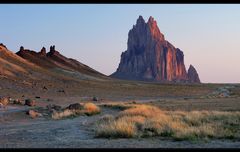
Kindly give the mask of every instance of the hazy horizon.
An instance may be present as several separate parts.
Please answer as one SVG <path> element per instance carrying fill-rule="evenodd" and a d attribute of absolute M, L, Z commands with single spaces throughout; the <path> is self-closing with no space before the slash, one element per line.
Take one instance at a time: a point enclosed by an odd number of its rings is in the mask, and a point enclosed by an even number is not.
<path fill-rule="evenodd" d="M 165 35 L 165 39 L 184 52 L 184 59 L 186 70 L 191 63 L 197 69 L 200 79 L 204 83 L 240 83 L 240 71 L 238 67 L 240 54 L 240 45 L 238 41 L 240 40 L 240 22 L 238 19 L 240 16 L 240 5 L 218 4 L 219 5 L 207 4 L 173 4 L 77 4 L 23 4 L 0 4 L 0 14 L 1 22 L 0 27 L 1 43 L 5 44 L 11 51 L 17 52 L 21 45 L 30 50 L 39 51 L 44 45 L 48 52 L 50 45 L 55 45 L 57 50 L 66 57 L 73 58 L 87 65 L 104 74 L 109 75 L 116 71 L 119 63 L 121 53 L 127 49 L 128 32 L 133 26 L 140 14 L 147 21 L 150 16 L 153 16 L 156 21 L 161 32 Z"/>

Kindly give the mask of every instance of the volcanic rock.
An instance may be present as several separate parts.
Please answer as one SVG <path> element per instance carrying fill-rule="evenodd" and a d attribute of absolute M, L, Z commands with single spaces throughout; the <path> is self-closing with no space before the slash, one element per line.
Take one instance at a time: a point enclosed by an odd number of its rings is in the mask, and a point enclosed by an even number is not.
<path fill-rule="evenodd" d="M 20 51 L 24 51 L 24 47 L 22 45 L 19 50 Z"/>
<path fill-rule="evenodd" d="M 82 105 L 78 103 L 73 103 L 75 104 L 71 104 L 65 109 L 74 110 L 79 110 L 83 109 L 83 106 Z"/>
<path fill-rule="evenodd" d="M 94 101 L 98 101 L 99 99 L 97 97 L 93 97 L 92 101 L 93 100 Z"/>
<path fill-rule="evenodd" d="M 116 72 L 114 72 L 111 76 L 116 78 L 136 80 L 142 80 L 165 81 L 184 82 L 188 81 L 188 76 L 185 68 L 184 61 L 184 54 L 180 49 L 176 48 L 164 38 L 164 35 L 160 31 L 155 20 L 151 16 L 146 24 L 142 16 L 139 16 L 137 22 L 129 32 L 128 37 L 127 50 L 121 54 L 121 60 Z"/>
<path fill-rule="evenodd" d="M 26 99 L 25 101 L 25 105 L 32 106 L 36 106 L 36 101 L 31 99 Z"/>
<path fill-rule="evenodd" d="M 51 45 L 53 46 L 50 46 L 50 50 L 47 54 L 45 46 L 42 48 L 40 52 L 36 52 L 31 50 L 24 49 L 24 47 L 21 47 L 19 51 L 16 54 L 21 57 L 41 67 L 49 69 L 57 69 L 61 70 L 74 71 L 89 75 L 107 78 L 106 76 L 93 69 L 86 65 L 74 59 L 65 57 L 65 56 L 60 53 L 55 49 L 55 45 Z"/>
<path fill-rule="evenodd" d="M 195 68 L 191 65 L 190 66 L 188 70 L 188 81 L 192 83 L 200 83 L 200 80 L 197 72 Z"/>
<path fill-rule="evenodd" d="M 58 89 L 58 92 L 65 93 L 65 90 L 64 89 L 60 89 L 59 91 Z"/>
<path fill-rule="evenodd" d="M 18 104 L 22 105 L 24 103 L 19 99 L 14 99 L 13 102 L 13 104 Z"/>
<path fill-rule="evenodd" d="M 39 53 L 41 56 L 46 56 L 46 48 L 44 46 Z"/>
<path fill-rule="evenodd" d="M 53 104 L 49 104 L 48 106 L 47 104 L 47 109 L 52 112 L 53 112 L 53 110 L 57 111 L 61 111 L 62 109 L 62 107 L 58 105 Z"/>

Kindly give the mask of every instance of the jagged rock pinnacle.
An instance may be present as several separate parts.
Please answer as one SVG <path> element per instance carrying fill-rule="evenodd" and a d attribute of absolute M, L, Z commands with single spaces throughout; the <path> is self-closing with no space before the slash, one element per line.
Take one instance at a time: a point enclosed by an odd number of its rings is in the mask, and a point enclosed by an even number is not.
<path fill-rule="evenodd" d="M 46 54 L 46 48 L 44 46 L 39 53 L 41 55 L 45 56 Z"/>
<path fill-rule="evenodd" d="M 24 51 L 24 47 L 22 46 L 21 46 L 19 51 Z"/>
<path fill-rule="evenodd" d="M 188 78 L 190 82 L 195 83 L 200 83 L 200 80 L 197 72 L 195 68 L 191 65 L 190 64 L 188 71 Z"/>
<path fill-rule="evenodd" d="M 121 54 L 121 59 L 120 63 L 116 72 L 111 75 L 113 77 L 125 79 L 142 80 L 167 81 L 177 81 L 184 82 L 188 81 L 188 77 L 184 63 L 184 56 L 183 52 L 179 49 L 175 48 L 172 44 L 165 40 L 164 35 L 160 31 L 157 25 L 157 23 L 151 15 L 146 24 L 144 20 L 140 15 L 136 24 L 129 32 L 128 37 L 127 50 Z"/>

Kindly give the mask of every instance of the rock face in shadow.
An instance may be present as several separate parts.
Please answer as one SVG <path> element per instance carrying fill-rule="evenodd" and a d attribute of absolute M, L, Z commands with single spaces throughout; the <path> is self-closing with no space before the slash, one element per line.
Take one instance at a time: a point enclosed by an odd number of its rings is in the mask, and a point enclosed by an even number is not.
<path fill-rule="evenodd" d="M 137 22 L 129 32 L 128 37 L 127 50 L 121 54 L 121 60 L 116 72 L 110 76 L 113 77 L 123 79 L 138 80 L 142 80 L 176 82 L 188 82 L 188 75 L 184 63 L 184 56 L 183 52 L 179 49 L 174 47 L 172 44 L 165 40 L 164 35 L 160 31 L 155 20 L 151 16 L 146 23 L 141 15 L 138 17 Z"/>
<path fill-rule="evenodd" d="M 189 82 L 194 83 L 200 83 L 200 80 L 197 72 L 195 68 L 191 65 L 190 66 L 188 70 L 188 76 Z"/>

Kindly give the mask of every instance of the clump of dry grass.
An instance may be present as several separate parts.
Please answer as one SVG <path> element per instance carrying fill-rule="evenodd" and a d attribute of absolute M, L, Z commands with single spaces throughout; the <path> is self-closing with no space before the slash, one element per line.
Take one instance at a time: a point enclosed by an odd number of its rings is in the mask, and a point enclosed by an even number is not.
<path fill-rule="evenodd" d="M 62 111 L 54 111 L 52 114 L 52 118 L 57 120 L 60 119 L 72 116 L 75 116 L 77 112 L 76 111 L 76 110 L 65 109 Z"/>
<path fill-rule="evenodd" d="M 113 121 L 103 123 L 98 126 L 97 135 L 99 137 L 128 137 L 133 137 L 136 131 L 135 126 L 133 122 L 126 122 L 125 119 L 119 119 L 115 120 L 111 120 Z"/>
<path fill-rule="evenodd" d="M 100 112 L 100 108 L 94 104 L 92 103 L 85 103 L 83 106 L 83 110 L 86 115 L 90 115 L 99 114 Z"/>
<path fill-rule="evenodd" d="M 121 117 L 122 116 L 140 116 L 138 115 L 142 116 L 147 117 L 152 117 L 156 115 L 163 114 L 163 110 L 162 112 L 159 108 L 153 106 L 147 105 L 135 105 L 135 106 L 125 110 L 121 112 L 120 112 L 119 116 Z"/>
<path fill-rule="evenodd" d="M 85 114 L 89 116 L 92 115 L 99 114 L 100 112 L 100 108 L 94 104 L 92 103 L 85 103 L 84 105 L 83 103 L 83 108 L 81 109 L 70 109 L 66 108 L 62 111 L 56 111 L 54 110 L 53 114 L 52 112 L 52 118 L 55 119 L 60 119 L 68 117 L 74 117 L 76 116 Z"/>
<path fill-rule="evenodd" d="M 134 137 L 143 137 L 156 136 L 171 137 L 177 140 L 193 140 L 205 138 L 240 138 L 240 112 L 231 112 L 209 111 L 193 111 L 189 112 L 179 111 L 163 111 L 156 107 L 148 105 L 136 105 L 133 107 L 120 112 L 116 117 L 111 116 L 111 118 L 104 121 L 101 119 L 98 124 L 96 131 L 96 136 L 101 137 L 116 137 L 114 138 L 123 137 L 127 138 Z"/>

